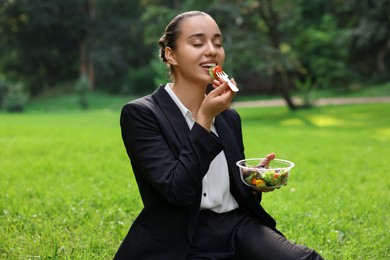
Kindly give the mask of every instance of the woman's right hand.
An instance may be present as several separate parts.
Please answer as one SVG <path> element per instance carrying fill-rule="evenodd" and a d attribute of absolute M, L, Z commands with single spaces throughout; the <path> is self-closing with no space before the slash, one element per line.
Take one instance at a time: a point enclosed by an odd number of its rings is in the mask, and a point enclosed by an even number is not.
<path fill-rule="evenodd" d="M 201 125 L 209 131 L 210 131 L 213 118 L 214 118 L 219 114 L 230 107 L 232 101 L 236 93 L 230 90 L 229 85 L 225 82 L 218 82 L 221 84 L 213 84 L 214 90 L 210 91 L 203 101 L 196 117 L 197 123 Z M 236 84 L 233 79 L 232 81 L 235 85 Z"/>

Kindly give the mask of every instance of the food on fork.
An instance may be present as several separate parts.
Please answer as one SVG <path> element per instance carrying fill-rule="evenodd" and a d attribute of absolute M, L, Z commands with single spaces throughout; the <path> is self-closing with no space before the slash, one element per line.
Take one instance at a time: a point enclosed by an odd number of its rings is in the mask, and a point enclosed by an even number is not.
<path fill-rule="evenodd" d="M 219 65 L 214 66 L 210 67 L 209 72 L 210 76 L 215 79 L 218 80 L 219 80 L 219 78 L 217 74 L 215 73 L 217 72 L 221 72 L 223 71 L 221 66 Z"/>
<path fill-rule="evenodd" d="M 240 90 L 229 80 L 229 79 L 227 74 L 223 71 L 221 66 L 219 65 L 215 66 L 214 66 L 209 69 L 209 73 L 211 77 L 217 80 L 221 79 L 226 82 L 227 82 L 229 87 L 230 87 L 232 91 L 236 92 Z"/>

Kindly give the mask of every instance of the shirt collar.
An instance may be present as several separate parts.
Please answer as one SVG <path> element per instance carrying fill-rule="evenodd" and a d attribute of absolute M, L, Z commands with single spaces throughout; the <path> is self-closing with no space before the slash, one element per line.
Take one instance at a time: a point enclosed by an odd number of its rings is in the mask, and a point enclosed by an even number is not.
<path fill-rule="evenodd" d="M 188 118 L 194 121 L 191 111 L 184 106 L 184 105 L 176 95 L 172 89 L 172 83 L 167 83 L 165 87 L 165 89 L 171 97 L 180 110 L 184 117 Z M 214 117 L 212 121 L 214 124 L 215 119 Z"/>
<path fill-rule="evenodd" d="M 165 89 L 171 97 L 176 104 L 180 110 L 184 117 L 187 117 L 193 120 L 191 111 L 184 106 L 184 105 L 176 95 L 173 91 L 172 88 L 172 83 L 167 83 L 165 87 Z"/>

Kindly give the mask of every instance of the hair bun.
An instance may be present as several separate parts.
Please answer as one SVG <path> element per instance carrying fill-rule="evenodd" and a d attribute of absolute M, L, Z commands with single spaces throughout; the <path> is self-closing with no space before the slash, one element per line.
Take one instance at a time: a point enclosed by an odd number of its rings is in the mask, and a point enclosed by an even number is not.
<path fill-rule="evenodd" d="M 165 34 L 159 39 L 158 43 L 160 48 L 160 57 L 163 62 L 167 62 L 167 60 L 165 56 L 166 40 L 166 36 Z"/>
<path fill-rule="evenodd" d="M 165 34 L 159 39 L 158 43 L 160 47 L 160 48 L 165 49 L 166 47 L 166 36 Z"/>

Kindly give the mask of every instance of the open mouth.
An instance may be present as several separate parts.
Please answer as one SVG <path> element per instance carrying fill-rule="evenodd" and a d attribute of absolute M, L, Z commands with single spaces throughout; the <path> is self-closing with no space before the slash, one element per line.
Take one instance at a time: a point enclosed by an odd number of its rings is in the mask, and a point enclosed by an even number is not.
<path fill-rule="evenodd" d="M 217 66 L 217 63 L 203 63 L 205 64 L 201 64 L 201 68 L 202 67 L 208 70 L 212 67 Z"/>

